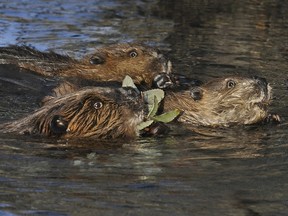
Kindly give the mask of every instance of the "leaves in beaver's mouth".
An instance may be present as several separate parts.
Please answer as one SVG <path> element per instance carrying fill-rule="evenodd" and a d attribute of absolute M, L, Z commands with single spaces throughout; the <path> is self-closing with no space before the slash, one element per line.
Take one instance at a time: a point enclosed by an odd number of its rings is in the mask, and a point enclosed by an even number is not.
<path fill-rule="evenodd" d="M 159 108 L 159 106 L 161 102 L 164 98 L 164 91 L 160 89 L 151 89 L 153 90 L 149 90 L 142 92 L 143 98 L 144 96 L 144 101 L 148 104 L 148 108 L 149 112 L 147 116 L 145 121 L 144 121 L 137 125 L 138 130 L 143 130 L 143 129 L 148 127 L 154 122 L 159 122 L 168 123 L 174 120 L 180 114 L 180 110 L 176 109 L 159 115 L 156 115 Z M 122 83 L 122 87 L 130 87 L 136 90 L 137 91 L 139 91 L 135 84 L 134 83 L 131 77 L 127 76 L 126 76 L 123 81 Z"/>

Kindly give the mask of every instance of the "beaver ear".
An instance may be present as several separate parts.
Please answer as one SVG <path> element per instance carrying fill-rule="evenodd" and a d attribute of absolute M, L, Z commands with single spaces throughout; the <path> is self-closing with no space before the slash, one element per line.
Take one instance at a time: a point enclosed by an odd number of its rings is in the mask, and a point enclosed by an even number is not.
<path fill-rule="evenodd" d="M 89 60 L 90 64 L 97 65 L 102 64 L 106 61 L 105 60 L 102 56 L 97 55 L 93 55 Z"/>
<path fill-rule="evenodd" d="M 67 127 L 68 127 L 68 123 L 63 117 L 59 115 L 55 115 L 50 123 L 51 133 L 55 135 L 61 135 L 65 133 L 66 133 Z"/>
<path fill-rule="evenodd" d="M 201 88 L 197 87 L 194 87 L 196 88 L 192 88 L 190 91 L 190 94 L 192 98 L 196 101 L 202 99 L 203 95 L 203 90 Z"/>

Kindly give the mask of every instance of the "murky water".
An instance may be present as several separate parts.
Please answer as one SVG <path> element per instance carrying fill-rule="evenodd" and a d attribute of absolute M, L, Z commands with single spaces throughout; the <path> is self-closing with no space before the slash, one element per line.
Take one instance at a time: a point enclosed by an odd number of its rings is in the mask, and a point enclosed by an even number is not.
<path fill-rule="evenodd" d="M 92 1 L 58 1 L 38 0 L 32 2 L 28 0 L 19 1 L 1 0 L 0 5 L 0 45 L 5 46 L 9 44 L 29 44 L 41 50 L 51 50 L 79 57 L 99 46 L 117 42 L 138 41 L 145 41 L 166 51 L 174 63 L 174 68 L 179 72 L 204 80 L 225 75 L 257 75 L 267 78 L 274 90 L 274 100 L 270 109 L 283 117 L 283 125 L 266 125 L 206 131 L 206 135 L 198 135 L 189 131 L 184 127 L 175 129 L 169 136 L 161 138 L 140 138 L 134 141 L 111 141 L 101 142 L 93 140 L 56 140 L 0 135 L 0 215 L 190 215 L 287 215 L 288 209 L 288 128 L 285 124 L 287 119 L 288 23 L 288 2 L 275 0 L 207 1 L 194 0 L 166 1 L 130 1 L 126 0 Z M 37 90 L 43 80 L 32 77 L 25 77 L 20 73 L 17 79 L 24 86 L 15 85 L 2 79 L 0 83 L 0 119 L 5 120 L 24 115 L 36 107 L 35 101 L 40 95 Z M 1 77 L 14 78 L 6 67 L 1 66 Z M 32 86 L 25 83 L 25 79 L 36 79 Z"/>

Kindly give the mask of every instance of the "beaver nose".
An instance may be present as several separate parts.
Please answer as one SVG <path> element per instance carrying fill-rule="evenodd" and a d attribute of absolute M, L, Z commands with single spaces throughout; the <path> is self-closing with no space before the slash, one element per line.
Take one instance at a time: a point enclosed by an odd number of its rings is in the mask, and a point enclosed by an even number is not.
<path fill-rule="evenodd" d="M 255 76 L 254 75 L 253 79 L 256 80 L 257 84 L 262 87 L 265 88 L 267 87 L 268 83 L 266 79 L 261 77 Z"/>
<path fill-rule="evenodd" d="M 173 85 L 172 81 L 171 80 L 170 76 L 165 73 L 161 73 L 161 74 L 156 75 L 152 83 L 152 87 L 161 88 L 166 88 Z"/>

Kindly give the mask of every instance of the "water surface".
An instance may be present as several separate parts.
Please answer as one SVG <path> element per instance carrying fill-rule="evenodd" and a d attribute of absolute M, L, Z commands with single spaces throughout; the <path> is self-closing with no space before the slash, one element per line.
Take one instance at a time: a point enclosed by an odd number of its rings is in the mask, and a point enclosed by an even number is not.
<path fill-rule="evenodd" d="M 269 0 L 211 1 L 186 0 L 174 1 L 130 1 L 126 0 L 92 1 L 54 1 L 38 0 L 33 2 L 26 0 L 13 2 L 6 0 L 0 2 L 0 46 L 6 46 L 10 44 L 27 44 L 42 50 L 52 50 L 78 58 L 92 51 L 96 47 L 119 42 L 142 41 L 160 48 L 173 60 L 175 70 L 186 75 L 204 80 L 229 75 L 255 75 L 264 77 L 272 84 L 274 96 L 271 111 L 279 114 L 283 119 L 283 124 L 277 125 L 270 124 L 226 129 L 206 129 L 206 135 L 195 134 L 183 126 L 174 130 L 169 136 L 160 138 L 140 138 L 134 141 L 60 140 L 0 135 L 0 215 L 182 215 L 288 215 L 288 189 L 287 185 L 288 171 L 288 138 L 286 121 L 287 117 L 288 23 L 288 5 L 285 1 Z M 0 76 L 11 79 L 17 77 L 22 86 L 5 81 L 0 81 L 0 121 L 17 118 L 30 112 L 39 105 L 34 103 L 41 93 L 34 90 L 48 81 L 37 78 L 34 84 L 29 86 L 24 81 L 31 78 L 19 73 L 11 74 L 7 68 L 0 66 Z"/>

